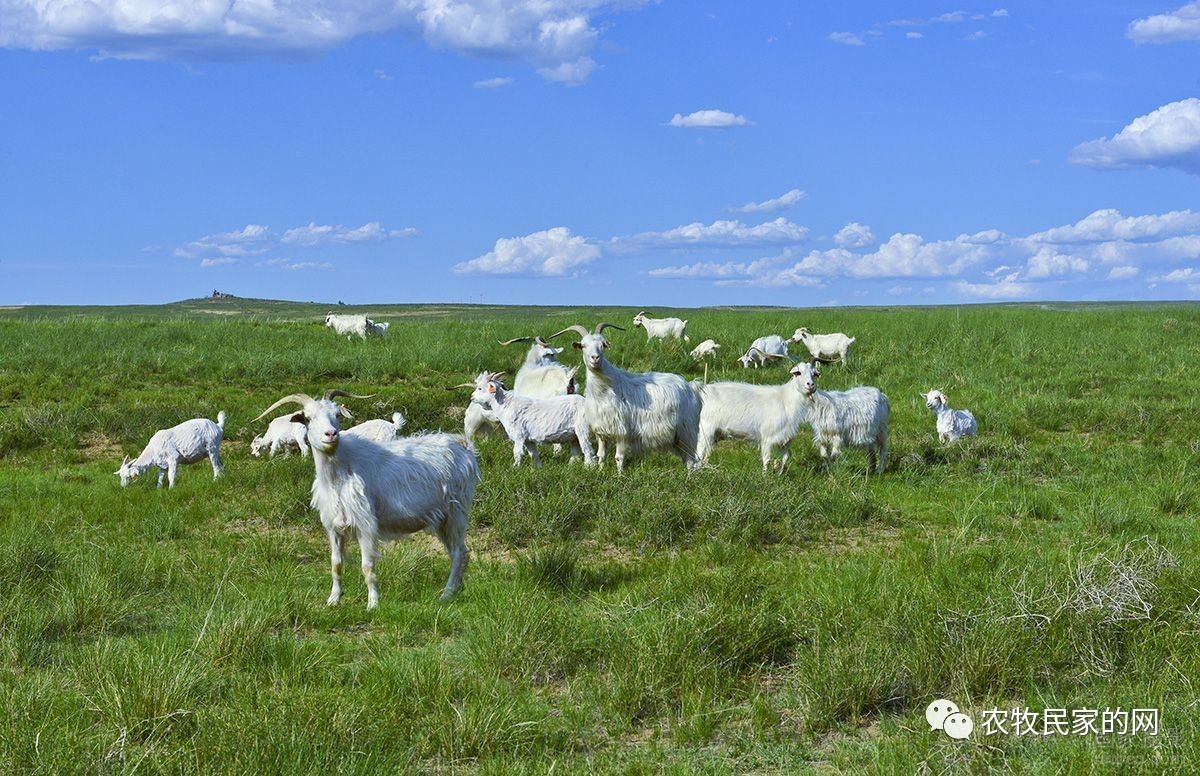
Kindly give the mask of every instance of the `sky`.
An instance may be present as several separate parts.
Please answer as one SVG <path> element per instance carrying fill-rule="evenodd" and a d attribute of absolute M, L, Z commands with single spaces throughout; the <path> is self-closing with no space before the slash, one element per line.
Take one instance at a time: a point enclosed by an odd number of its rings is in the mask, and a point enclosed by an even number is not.
<path fill-rule="evenodd" d="M 353 303 L 456 302 L 661 306 L 931 304 L 998 301 L 1200 299 L 1200 2 L 859 2 L 652 0 L 0 0 L 0 305 L 164 303 L 220 290 L 240 296 Z"/>

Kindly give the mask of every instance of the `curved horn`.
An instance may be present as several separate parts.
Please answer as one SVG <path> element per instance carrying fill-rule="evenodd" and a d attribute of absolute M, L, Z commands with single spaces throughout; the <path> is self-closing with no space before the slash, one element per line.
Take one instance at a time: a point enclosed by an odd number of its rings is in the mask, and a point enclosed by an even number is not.
<path fill-rule="evenodd" d="M 504 370 L 499 372 L 491 373 L 489 379 L 494 380 L 498 380 L 503 377 L 506 373 Z"/>
<path fill-rule="evenodd" d="M 517 337 L 506 341 L 501 341 L 497 340 L 498 344 L 505 346 L 518 342 L 524 342 L 531 343 L 536 341 L 535 338 L 527 337 Z"/>
<path fill-rule="evenodd" d="M 539 345 L 545 347 L 549 347 L 549 343 L 541 335 L 537 335 L 533 340 Z"/>
<path fill-rule="evenodd" d="M 607 328 L 611 328 L 616 329 L 622 331 L 627 331 L 624 328 L 607 322 L 602 322 L 597 324 L 594 331 L 595 334 L 600 334 Z"/>
<path fill-rule="evenodd" d="M 462 388 L 468 388 L 475 389 L 475 383 L 462 383 L 454 386 L 448 386 L 444 389 L 448 391 L 453 391 Z"/>
<path fill-rule="evenodd" d="M 551 336 L 550 339 L 556 338 L 556 337 L 569 331 L 573 331 L 577 333 L 582 337 L 588 336 L 589 333 L 583 325 L 575 324 L 564 329 Z"/>
<path fill-rule="evenodd" d="M 265 410 L 251 422 L 256 422 L 277 408 L 284 404 L 292 402 L 299 404 L 303 406 L 313 401 L 311 397 L 303 393 L 293 393 L 278 400 Z"/>
<path fill-rule="evenodd" d="M 780 359 L 788 357 L 786 354 L 778 354 L 768 353 L 761 351 L 760 352 L 761 355 L 766 358 L 771 358 Z"/>
<path fill-rule="evenodd" d="M 331 389 L 326 391 L 323 398 L 326 400 L 331 400 L 339 396 L 360 399 L 366 399 L 373 398 L 377 394 L 367 395 L 357 395 L 338 389 Z"/>
<path fill-rule="evenodd" d="M 636 318 L 645 316 L 645 312 L 644 310 L 640 312 L 634 317 Z"/>

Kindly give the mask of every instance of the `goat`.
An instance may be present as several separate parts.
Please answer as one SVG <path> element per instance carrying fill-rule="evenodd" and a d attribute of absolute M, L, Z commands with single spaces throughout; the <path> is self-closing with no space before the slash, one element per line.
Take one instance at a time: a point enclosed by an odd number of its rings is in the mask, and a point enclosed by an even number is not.
<path fill-rule="evenodd" d="M 977 426 L 976 419 L 970 411 L 961 409 L 957 410 L 949 408 L 946 395 L 938 390 L 932 390 L 925 394 L 920 394 L 925 401 L 927 408 L 933 411 L 936 415 L 936 428 L 941 442 L 953 442 L 964 436 L 975 436 L 977 432 Z"/>
<path fill-rule="evenodd" d="M 498 341 L 500 345 L 505 346 L 518 342 L 531 343 L 525 359 L 515 377 L 512 393 L 532 398 L 541 398 L 578 393 L 575 379 L 576 369 L 567 367 L 556 360 L 563 349 L 554 347 L 540 336 L 515 338 L 505 341 Z M 464 432 L 468 438 L 473 440 L 476 434 L 482 432 L 487 433 L 499 428 L 501 424 L 492 411 L 483 405 L 473 402 L 468 405 L 464 418 Z"/>
<path fill-rule="evenodd" d="M 811 333 L 805 326 L 796 330 L 790 341 L 804 344 L 813 358 L 820 359 L 831 359 L 836 357 L 843 363 L 847 363 L 850 347 L 857 340 L 842 333 L 836 333 L 820 335 Z"/>
<path fill-rule="evenodd" d="M 570 443 L 573 460 L 581 455 L 586 466 L 593 465 L 594 459 L 591 447 L 583 396 L 571 394 L 538 399 L 506 393 L 501 380 L 503 373 L 482 372 L 473 383 L 460 384 L 448 390 L 466 387 L 473 389 L 471 402 L 488 407 L 502 424 L 513 446 L 514 466 L 519 466 L 524 452 L 528 453 L 537 468 L 541 463 L 536 445 L 548 443 Z"/>
<path fill-rule="evenodd" d="M 633 322 L 635 327 L 640 326 L 645 329 L 647 336 L 647 341 L 657 338 L 664 339 L 682 339 L 690 342 L 690 338 L 686 333 L 687 320 L 671 317 L 658 319 L 648 317 L 643 310 L 634 317 Z"/>
<path fill-rule="evenodd" d="M 747 368 L 752 365 L 757 369 L 769 360 L 786 358 L 788 354 L 787 342 L 780 335 L 767 335 L 756 339 L 744 355 L 740 356 L 737 360 L 742 363 L 743 368 Z"/>
<path fill-rule="evenodd" d="M 305 430 L 302 424 L 292 422 L 290 413 L 278 417 L 272 420 L 263 434 L 254 437 L 250 446 L 250 454 L 255 457 L 261 457 L 265 448 L 269 453 L 272 458 L 280 450 L 287 452 L 294 446 L 298 449 L 303 458 L 308 456 L 308 449 L 305 439 Z"/>
<path fill-rule="evenodd" d="M 589 429 L 597 438 L 597 460 L 603 466 L 607 443 L 613 443 L 618 471 L 623 471 L 627 455 L 669 450 L 678 456 L 690 471 L 697 465 L 696 448 L 701 401 L 698 383 L 689 383 L 680 375 L 658 372 L 632 373 L 614 366 L 603 355 L 609 344 L 602 333 L 606 328 L 623 329 L 610 323 L 599 323 L 591 333 L 580 325 L 573 325 L 557 333 L 555 337 L 572 330 L 582 338 L 573 346 L 582 351 L 588 375 L 584 396 Z"/>
<path fill-rule="evenodd" d="M 741 439 L 759 443 L 764 473 L 777 449 L 782 452 L 777 471 L 783 473 L 790 457 L 790 446 L 807 417 L 808 403 L 802 395 L 803 365 L 796 365 L 791 371 L 791 380 L 781 385 L 762 386 L 739 382 L 719 382 L 703 386 L 697 455 L 702 462 L 707 463 L 715 442 L 725 438 Z"/>
<path fill-rule="evenodd" d="M 173 427 L 155 432 L 139 456 L 131 461 L 127 455 L 115 474 L 119 476 L 123 488 L 147 470 L 154 468 L 159 468 L 157 487 L 161 488 L 165 476 L 171 489 L 175 484 L 178 465 L 198 462 L 206 457 L 211 461 L 215 479 L 221 476 L 224 467 L 219 453 L 227 413 L 219 411 L 216 422 L 202 418 L 188 420 Z"/>
<path fill-rule="evenodd" d="M 825 391 L 817 388 L 816 379 L 820 377 L 819 363 L 831 363 L 831 361 L 815 358 L 799 364 L 802 393 L 807 403 L 807 418 L 814 431 L 814 442 L 818 447 L 822 458 L 837 458 L 843 447 L 866 448 L 868 455 L 868 472 L 872 467 L 880 474 L 886 469 L 888 439 L 889 399 L 875 387 L 858 387 L 845 391 Z"/>
<path fill-rule="evenodd" d="M 394 412 L 390 419 L 370 419 L 342 431 L 342 433 L 381 442 L 390 440 L 399 436 L 402 429 L 406 425 L 406 420 L 400 412 Z"/>
<path fill-rule="evenodd" d="M 697 362 L 704 358 L 716 355 L 716 350 L 721 346 L 712 339 L 706 339 L 697 345 L 691 352 L 691 358 Z"/>
<path fill-rule="evenodd" d="M 343 315 L 330 312 L 326 315 L 325 325 L 336 333 L 348 337 L 358 336 L 365 341 L 371 328 L 371 323 L 366 315 L 359 314 L 355 315 Z"/>
<path fill-rule="evenodd" d="M 255 420 L 290 402 L 303 407 L 291 420 L 304 424 L 315 467 L 311 505 L 318 510 L 330 543 L 332 587 L 327 603 L 332 606 L 340 602 L 344 536 L 355 535 L 359 544 L 363 576 L 368 590 L 367 609 L 378 606 L 379 594 L 374 565 L 379 553 L 379 543 L 423 530 L 438 535 L 451 560 L 451 570 L 441 599 L 447 600 L 459 590 L 469 553 L 465 540 L 476 483 L 482 478 L 473 446 L 462 436 L 440 433 L 422 434 L 381 442 L 340 433 L 340 420 L 354 417 L 345 406 L 333 403 L 335 397 L 369 398 L 334 389 L 318 400 L 302 393 L 293 393 L 275 402 Z"/>
<path fill-rule="evenodd" d="M 368 319 L 368 333 L 383 338 L 390 327 L 390 322 L 376 322 Z"/>

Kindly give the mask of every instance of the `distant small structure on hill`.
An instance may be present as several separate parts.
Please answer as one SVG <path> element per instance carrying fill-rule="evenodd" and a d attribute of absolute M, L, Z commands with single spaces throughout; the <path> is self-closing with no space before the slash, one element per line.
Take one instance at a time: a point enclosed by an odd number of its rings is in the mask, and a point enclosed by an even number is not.
<path fill-rule="evenodd" d="M 218 290 L 213 290 L 210 298 L 214 300 L 218 300 L 237 299 L 234 295 L 222 292 Z"/>

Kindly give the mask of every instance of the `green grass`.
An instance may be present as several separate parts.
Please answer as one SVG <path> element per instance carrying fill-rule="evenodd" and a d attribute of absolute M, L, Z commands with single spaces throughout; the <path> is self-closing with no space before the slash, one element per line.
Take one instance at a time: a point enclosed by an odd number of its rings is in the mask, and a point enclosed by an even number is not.
<path fill-rule="evenodd" d="M 386 341 L 345 342 L 319 325 L 328 306 L 241 300 L 133 308 L 26 308 L 0 311 L 0 708 L 0 772 L 376 772 L 468 770 L 486 773 L 873 771 L 878 772 L 1186 770 L 1200 758 L 1200 603 L 1197 462 L 1200 451 L 1200 305 L 1077 305 L 883 309 L 711 309 L 686 311 L 694 341 L 711 336 L 724 346 L 708 378 L 782 382 L 784 369 L 741 371 L 732 359 L 754 336 L 806 326 L 858 336 L 850 366 L 824 369 L 825 387 L 876 384 L 892 398 L 890 470 L 870 479 L 858 451 L 825 468 L 802 436 L 784 477 L 763 475 L 756 449 L 723 442 L 710 468 L 687 477 L 674 457 L 643 458 L 623 474 L 586 471 L 549 455 L 542 470 L 511 469 L 511 447 L 496 438 L 480 442 L 484 477 L 472 514 L 472 562 L 457 600 L 438 603 L 448 560 L 428 536 L 388 546 L 378 566 L 382 605 L 369 614 L 354 554 L 348 558 L 343 605 L 327 609 L 328 547 L 308 502 L 311 462 L 249 458 L 250 420 L 283 393 L 340 388 L 379 396 L 351 404 L 361 418 L 404 411 L 411 429 L 460 429 L 465 396 L 442 390 L 485 368 L 513 370 L 524 351 L 494 341 L 604 319 L 627 325 L 635 309 L 373 306 L 369 311 L 394 324 Z M 183 468 L 175 490 L 155 491 L 152 475 L 123 490 L 112 472 L 159 428 L 226 409 L 225 478 L 214 484 L 207 463 Z M 1159 737 L 981 737 L 978 712 L 994 708 L 1161 708 Z M 682 344 L 652 344 L 634 330 L 610 336 L 616 364 L 701 376 Z M 953 447 L 937 445 L 933 418 L 917 394 L 936 386 L 979 417 L 980 438 Z M 928 732 L 923 709 L 945 696 L 976 717 L 976 736 L 964 743 Z"/>

